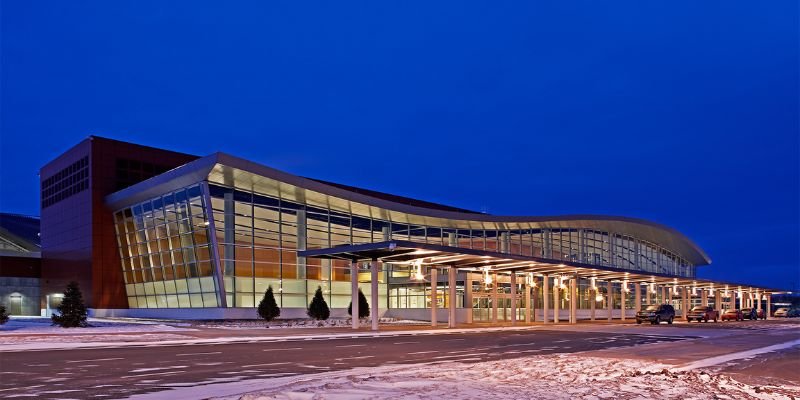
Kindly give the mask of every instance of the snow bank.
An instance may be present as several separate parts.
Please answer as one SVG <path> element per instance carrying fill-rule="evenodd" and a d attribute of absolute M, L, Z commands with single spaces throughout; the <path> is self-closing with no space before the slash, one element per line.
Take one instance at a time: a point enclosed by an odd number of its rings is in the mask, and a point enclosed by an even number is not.
<path fill-rule="evenodd" d="M 510 360 L 473 363 L 442 363 L 364 368 L 298 377 L 265 380 L 261 387 L 268 389 L 230 397 L 246 400 L 285 399 L 398 399 L 405 398 L 428 399 L 498 399 L 521 398 L 564 399 L 627 399 L 648 398 L 671 399 L 789 399 L 800 395 L 800 388 L 755 386 L 745 384 L 723 375 L 713 375 L 703 371 L 670 371 L 669 366 L 650 362 L 562 355 L 524 357 Z M 205 388 L 206 395 L 228 396 L 234 393 L 215 392 L 212 385 Z"/>

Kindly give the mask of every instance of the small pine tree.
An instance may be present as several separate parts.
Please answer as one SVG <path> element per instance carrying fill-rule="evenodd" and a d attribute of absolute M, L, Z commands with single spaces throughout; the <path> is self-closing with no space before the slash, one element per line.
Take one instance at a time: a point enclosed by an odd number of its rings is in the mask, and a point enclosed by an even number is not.
<path fill-rule="evenodd" d="M 51 319 L 54 325 L 58 325 L 65 328 L 78 327 L 87 327 L 88 325 L 86 320 L 88 315 L 87 308 L 83 301 L 82 294 L 77 283 L 73 281 L 68 284 L 61 303 L 57 308 L 58 313 L 51 316 Z"/>
<path fill-rule="evenodd" d="M 0 325 L 2 325 L 9 321 L 9 316 L 6 310 L 6 308 L 4 304 L 0 304 Z"/>
<path fill-rule="evenodd" d="M 358 291 L 358 301 L 359 305 L 358 316 L 359 319 L 365 318 L 370 316 L 370 310 L 369 305 L 366 298 L 360 288 Z M 347 310 L 348 314 L 352 316 L 352 300 L 349 305 Z"/>
<path fill-rule="evenodd" d="M 310 318 L 317 320 L 327 320 L 330 315 L 330 310 L 323 296 L 321 287 L 318 287 L 312 300 L 308 307 L 307 314 Z"/>
<path fill-rule="evenodd" d="M 269 286 L 259 304 L 258 309 L 258 313 L 260 317 L 268 322 L 280 316 L 280 309 L 278 306 L 274 296 L 272 287 Z"/>

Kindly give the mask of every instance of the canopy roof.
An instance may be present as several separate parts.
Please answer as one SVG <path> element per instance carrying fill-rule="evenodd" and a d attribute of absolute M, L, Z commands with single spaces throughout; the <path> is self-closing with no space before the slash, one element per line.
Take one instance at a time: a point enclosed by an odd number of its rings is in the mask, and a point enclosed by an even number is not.
<path fill-rule="evenodd" d="M 335 259 L 349 260 L 355 262 L 365 260 L 378 260 L 385 263 L 431 266 L 453 267 L 465 270 L 499 272 L 529 272 L 539 275 L 553 275 L 572 276 L 577 275 L 584 278 L 596 278 L 603 281 L 627 281 L 631 283 L 654 283 L 660 285 L 690 286 L 699 289 L 734 290 L 742 289 L 750 291 L 758 289 L 775 293 L 783 289 L 759 287 L 743 284 L 674 276 L 670 275 L 572 262 L 567 262 L 556 264 L 551 260 L 534 257 L 455 247 L 404 241 L 387 241 L 385 242 L 339 246 L 331 248 L 299 251 L 298 256 L 312 258 Z"/>

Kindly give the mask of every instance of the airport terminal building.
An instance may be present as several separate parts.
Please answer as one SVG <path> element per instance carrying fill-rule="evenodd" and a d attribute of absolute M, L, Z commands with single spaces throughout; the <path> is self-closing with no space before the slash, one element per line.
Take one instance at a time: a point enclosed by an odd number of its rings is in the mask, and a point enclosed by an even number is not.
<path fill-rule="evenodd" d="M 41 168 L 41 277 L 42 309 L 71 279 L 79 282 L 95 315 L 185 318 L 254 318 L 256 306 L 267 288 L 272 285 L 284 317 L 302 317 L 315 289 L 321 287 L 334 316 L 344 316 L 357 286 L 370 300 L 375 315 L 447 322 L 573 322 L 585 318 L 630 318 L 641 305 L 669 302 L 682 311 L 694 305 L 712 305 L 717 309 L 750 305 L 769 309 L 769 294 L 778 290 L 747 285 L 696 279 L 696 269 L 712 262 L 702 249 L 675 229 L 635 218 L 588 215 L 529 217 L 496 216 L 293 175 L 220 152 L 200 157 L 91 136 Z"/>

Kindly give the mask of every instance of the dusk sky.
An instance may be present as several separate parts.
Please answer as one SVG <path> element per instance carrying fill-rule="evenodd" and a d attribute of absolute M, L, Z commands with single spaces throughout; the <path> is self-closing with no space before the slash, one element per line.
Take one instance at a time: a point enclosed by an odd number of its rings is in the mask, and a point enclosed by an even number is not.
<path fill-rule="evenodd" d="M 800 289 L 800 92 L 798 88 L 798 1 L 589 2 L 358 2 L 223 2 L 54 2 L 2 1 L 0 211 L 39 215 L 39 167 L 89 135 L 96 135 L 199 155 L 221 151 L 301 175 L 502 215 L 610 214 L 643 218 L 674 227 L 705 249 L 714 264 L 700 268 L 699 277 Z"/>

